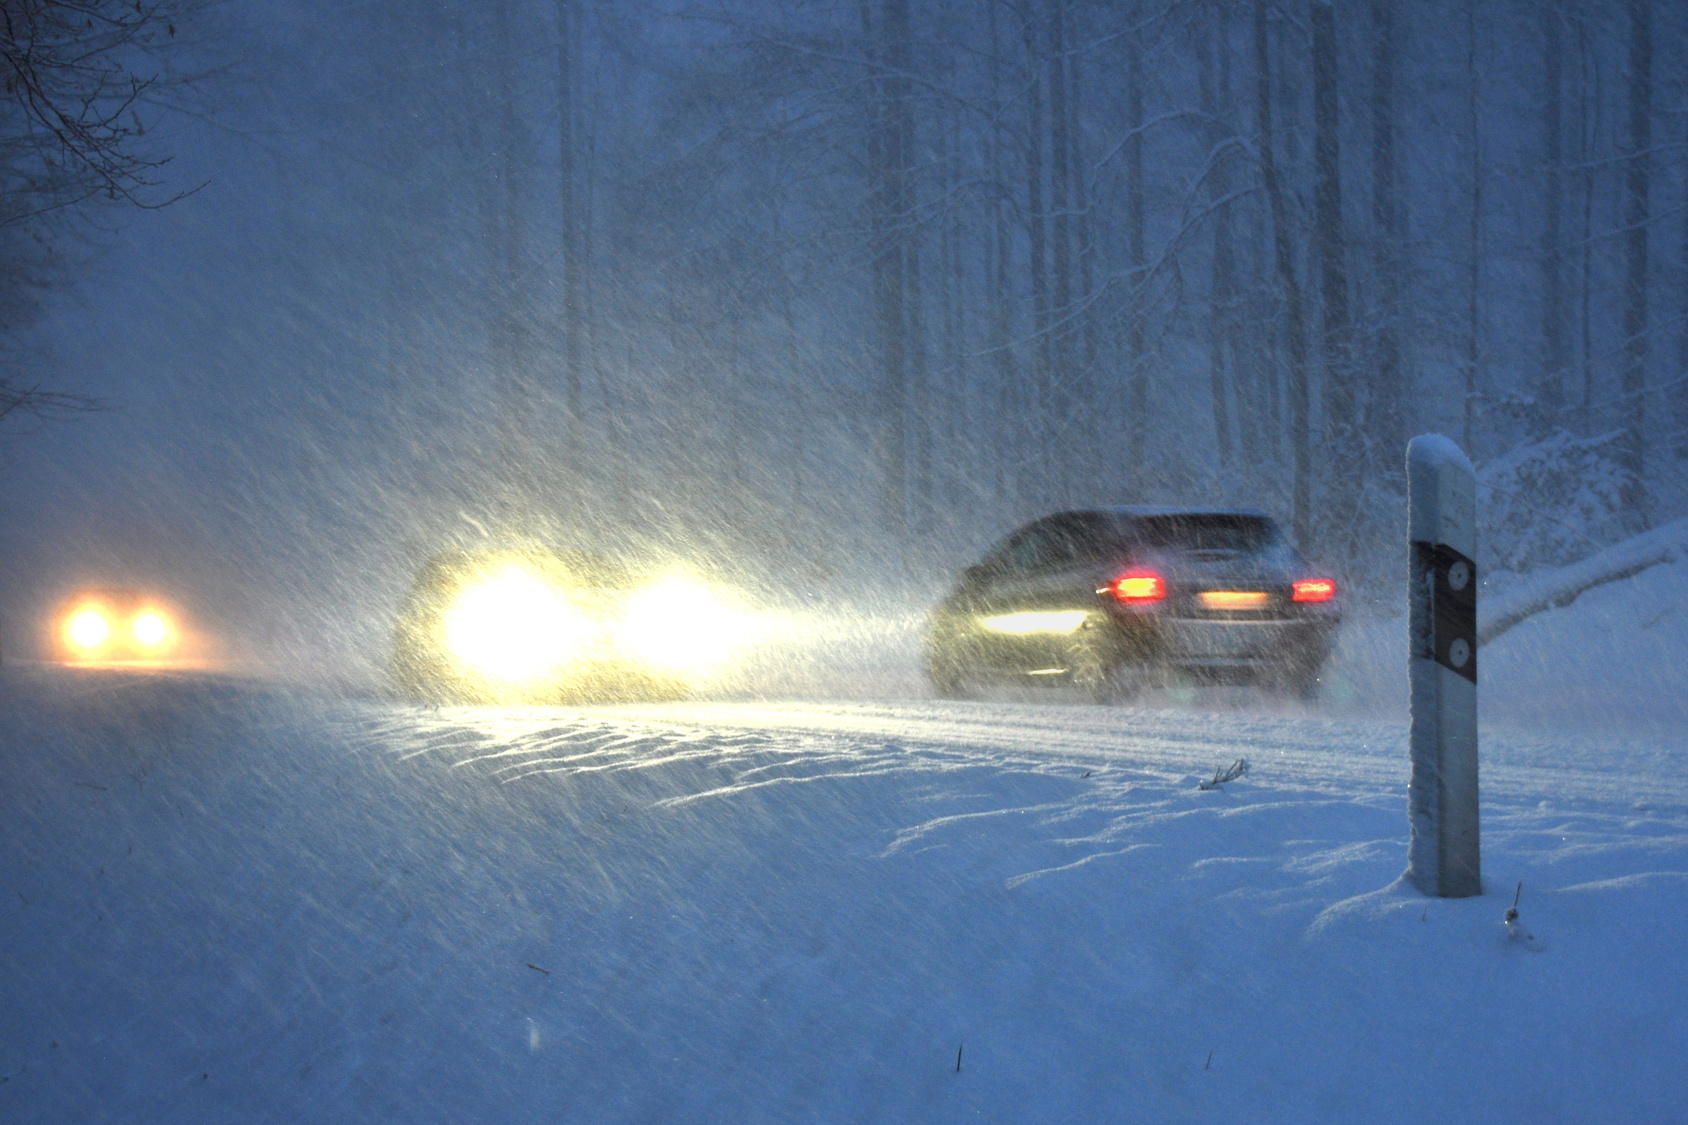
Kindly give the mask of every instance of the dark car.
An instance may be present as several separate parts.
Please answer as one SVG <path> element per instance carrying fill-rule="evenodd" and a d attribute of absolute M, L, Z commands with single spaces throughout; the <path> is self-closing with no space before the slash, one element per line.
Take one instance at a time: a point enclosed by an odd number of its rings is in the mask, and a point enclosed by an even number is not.
<path fill-rule="evenodd" d="M 1043 679 L 1071 684 L 1100 702 L 1121 698 L 1137 688 L 1177 674 L 1204 683 L 1254 683 L 1276 692 L 1306 697 L 1316 692 L 1340 619 L 1335 580 L 1314 572 L 1267 515 L 1250 510 L 1180 510 L 1124 507 L 1062 512 L 1036 521 L 1013 532 L 971 568 L 931 614 L 927 638 L 927 671 L 940 697 L 964 697 L 982 680 Z"/>
<path fill-rule="evenodd" d="M 711 671 L 747 634 L 747 617 L 720 601 L 706 584 L 671 570 L 640 567 L 588 552 L 529 545 L 442 551 L 421 567 L 399 612 L 394 638 L 393 675 L 402 692 L 422 699 L 515 702 L 677 698 L 686 694 L 698 677 Z"/>

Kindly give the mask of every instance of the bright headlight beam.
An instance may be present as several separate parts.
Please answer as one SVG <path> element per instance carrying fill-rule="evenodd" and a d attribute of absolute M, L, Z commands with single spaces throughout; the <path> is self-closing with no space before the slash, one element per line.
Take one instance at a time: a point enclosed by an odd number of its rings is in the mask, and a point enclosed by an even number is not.
<path fill-rule="evenodd" d="M 1014 635 L 1022 635 L 1038 633 L 1069 634 L 1081 627 L 1089 615 L 1086 610 L 1045 612 L 1023 612 L 983 618 L 982 625 L 990 631 Z"/>
<path fill-rule="evenodd" d="M 89 608 L 77 612 L 71 616 L 66 626 L 66 635 L 72 644 L 81 649 L 93 649 L 103 645 L 111 636 L 111 626 L 107 616 L 100 610 Z"/>
<path fill-rule="evenodd" d="M 148 610 L 137 615 L 131 623 L 130 629 L 132 637 L 138 644 L 150 648 L 155 648 L 167 643 L 171 633 L 170 623 L 160 612 Z"/>
<path fill-rule="evenodd" d="M 451 655 L 471 672 L 502 683 L 515 684 L 542 677 L 568 660 L 592 638 L 593 622 L 570 606 L 561 591 L 531 572 L 514 566 L 466 588 L 443 616 L 444 638 Z"/>
<path fill-rule="evenodd" d="M 750 626 L 747 617 L 721 603 L 706 587 L 692 580 L 675 577 L 641 589 L 631 595 L 615 631 L 620 645 L 639 661 L 674 671 L 703 671 L 720 662 L 745 639 Z"/>

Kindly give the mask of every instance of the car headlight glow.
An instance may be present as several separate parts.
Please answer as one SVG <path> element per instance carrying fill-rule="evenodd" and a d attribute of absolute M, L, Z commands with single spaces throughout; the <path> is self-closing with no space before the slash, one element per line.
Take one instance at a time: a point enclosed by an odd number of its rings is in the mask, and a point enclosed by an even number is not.
<path fill-rule="evenodd" d="M 66 637 L 74 647 L 86 651 L 97 649 L 110 639 L 112 632 L 111 624 L 106 614 L 99 609 L 85 608 L 72 614 L 66 623 L 65 630 Z"/>
<path fill-rule="evenodd" d="M 1005 634 L 1020 635 L 1039 633 L 1068 634 L 1074 632 L 1083 625 L 1089 614 L 1083 610 L 1046 612 L 1022 612 L 984 618 L 982 624 L 988 630 Z"/>
<path fill-rule="evenodd" d="M 623 616 L 617 626 L 617 640 L 629 654 L 646 663 L 673 671 L 703 671 L 718 663 L 746 638 L 750 624 L 744 615 L 720 603 L 709 590 L 697 582 L 683 578 L 670 578 L 639 590 L 628 599 Z"/>
<path fill-rule="evenodd" d="M 164 614 L 156 610 L 144 610 L 133 618 L 130 624 L 130 631 L 134 641 L 143 648 L 158 649 L 166 645 L 171 638 L 173 631 L 171 624 Z"/>
<path fill-rule="evenodd" d="M 514 566 L 467 587 L 443 615 L 444 640 L 452 656 L 471 672 L 502 683 L 513 684 L 540 678 L 570 659 L 592 637 L 593 623 L 572 607 L 558 589 L 526 569 Z"/>

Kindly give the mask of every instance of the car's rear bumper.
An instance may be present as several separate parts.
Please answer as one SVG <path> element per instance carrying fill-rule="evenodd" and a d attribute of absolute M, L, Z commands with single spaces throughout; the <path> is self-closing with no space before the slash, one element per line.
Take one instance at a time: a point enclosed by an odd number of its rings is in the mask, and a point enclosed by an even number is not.
<path fill-rule="evenodd" d="M 999 675 L 1042 675 L 1064 671 L 1080 652 L 1087 651 L 1109 664 L 1172 668 L 1189 672 L 1203 679 L 1242 682 L 1311 671 L 1323 664 L 1330 654 L 1339 622 L 1337 614 L 1323 614 L 1263 619 L 1221 618 L 1193 619 L 1146 613 L 1100 619 L 1095 627 L 1063 635 L 1004 636 L 979 627 L 975 622 L 955 622 L 928 635 L 927 666 L 939 677 L 975 671 Z"/>
<path fill-rule="evenodd" d="M 1315 665 L 1325 661 L 1334 639 L 1336 621 L 1325 619 L 1224 620 L 1212 619 L 1199 620 L 1170 618 L 1155 621 L 1153 655 L 1161 664 L 1192 669 L 1242 670 L 1288 664 Z"/>

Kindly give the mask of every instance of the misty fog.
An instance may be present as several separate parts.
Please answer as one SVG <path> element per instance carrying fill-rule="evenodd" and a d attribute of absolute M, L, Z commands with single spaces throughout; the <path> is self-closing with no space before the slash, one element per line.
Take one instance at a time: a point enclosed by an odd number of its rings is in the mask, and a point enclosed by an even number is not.
<path fill-rule="evenodd" d="M 1647 4 L 1377 3 L 1327 9 L 1238 4 L 608 4 L 188 4 L 162 64 L 183 81 L 141 102 L 145 150 L 164 157 L 146 210 L 105 202 L 48 231 L 65 263 L 14 329 L 7 382 L 93 396 L 109 409 L 63 422 L 9 416 L 0 432 L 0 589 L 9 653 L 27 655 L 43 608 L 81 582 L 165 587 L 246 655 L 353 654 L 376 666 L 394 601 L 420 559 L 445 544 L 518 533 L 703 560 L 780 599 L 885 598 L 917 608 L 1003 531 L 1046 510 L 1097 503 L 1235 504 L 1273 512 L 1364 601 L 1395 604 L 1406 436 L 1440 430 L 1470 447 L 1496 515 L 1485 542 L 1492 582 L 1567 562 L 1683 511 L 1687 411 L 1680 12 Z"/>

